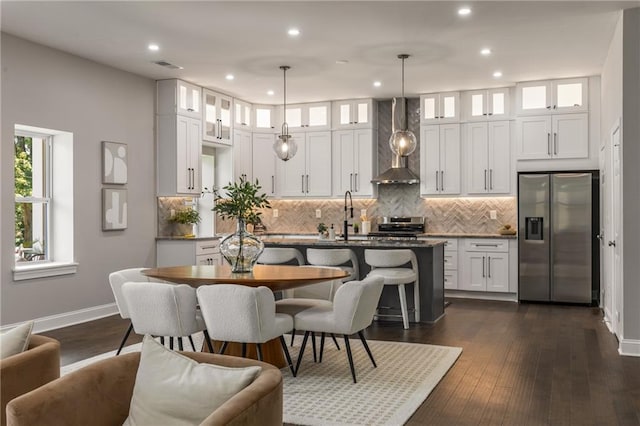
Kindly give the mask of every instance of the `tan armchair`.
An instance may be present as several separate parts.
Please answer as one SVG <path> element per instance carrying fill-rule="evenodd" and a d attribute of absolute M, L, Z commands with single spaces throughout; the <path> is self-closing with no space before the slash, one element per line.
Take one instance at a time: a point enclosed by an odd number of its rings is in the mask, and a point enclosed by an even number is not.
<path fill-rule="evenodd" d="M 16 426 L 90 425 L 95 426 L 122 425 L 128 414 L 140 357 L 140 353 L 130 353 L 98 362 L 71 373 L 28 394 L 11 401 L 7 407 L 7 415 L 8 425 Z M 184 355 L 201 363 L 205 362 L 230 367 L 244 367 L 257 365 L 264 367 L 254 382 L 227 401 L 200 424 L 210 426 L 219 425 L 282 425 L 283 398 L 282 393 L 283 386 L 281 372 L 272 365 L 249 359 L 205 353 L 180 352 Z"/>
<path fill-rule="evenodd" d="M 5 408 L 8 402 L 15 398 L 58 378 L 60 374 L 60 345 L 57 340 L 39 335 L 32 335 L 28 349 L 21 353 L 0 360 L 0 401 L 2 410 L 1 421 L 2 426 L 7 424 Z"/>

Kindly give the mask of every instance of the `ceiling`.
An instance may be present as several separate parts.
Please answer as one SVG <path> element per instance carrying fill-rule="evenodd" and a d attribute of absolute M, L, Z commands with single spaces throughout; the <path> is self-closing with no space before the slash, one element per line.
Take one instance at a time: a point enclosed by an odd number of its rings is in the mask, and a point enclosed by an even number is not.
<path fill-rule="evenodd" d="M 600 74 L 621 8 L 640 7 L 640 1 L 549 1 L 469 2 L 377 1 L 219 2 L 115 1 L 111 2 L 1 1 L 2 31 L 130 72 L 155 79 L 179 78 L 222 91 L 253 103 L 281 104 L 283 86 L 281 65 L 291 65 L 287 75 L 287 103 L 368 97 L 383 98 L 399 96 L 401 88 L 401 62 L 396 56 L 401 53 L 411 54 L 405 65 L 405 91 L 407 96 L 431 92 L 507 86 L 519 81 Z M 176 70 L 166 69 L 152 62 L 164 60 L 184 68 Z M 463 5 L 470 5 L 471 15 L 459 16 L 457 11 Z M 286 33 L 293 26 L 301 31 L 295 39 Z M 148 51 L 147 45 L 152 42 L 161 46 L 157 52 Z M 492 48 L 492 55 L 482 56 L 479 52 L 484 47 Z M 504 74 L 500 79 L 491 75 L 498 69 Z M 236 77 L 231 81 L 224 79 L 229 72 Z M 373 87 L 373 81 L 381 81 L 381 87 Z"/>

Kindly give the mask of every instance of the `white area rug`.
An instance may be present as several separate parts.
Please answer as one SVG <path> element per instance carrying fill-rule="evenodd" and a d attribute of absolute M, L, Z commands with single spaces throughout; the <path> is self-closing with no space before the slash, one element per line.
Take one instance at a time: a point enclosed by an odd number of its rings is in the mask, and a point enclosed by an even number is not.
<path fill-rule="evenodd" d="M 358 382 L 354 385 L 350 372 L 343 339 L 338 339 L 342 350 L 338 351 L 330 338 L 325 341 L 325 351 L 322 363 L 313 363 L 311 341 L 308 342 L 298 376 L 294 379 L 288 369 L 283 369 L 284 383 L 284 422 L 302 425 L 403 425 L 427 397 L 461 354 L 462 348 L 383 341 L 368 341 L 378 367 L 373 367 L 358 338 L 350 340 Z M 113 351 L 62 367 L 61 374 L 67 374 L 89 364 L 114 355 Z M 297 336 L 295 348 L 289 348 L 295 363 L 302 338 Z M 141 343 L 124 348 L 123 353 L 140 350 Z M 198 336 L 196 346 L 202 342 L 202 337 Z M 190 345 L 186 344 L 184 350 L 190 350 Z"/>

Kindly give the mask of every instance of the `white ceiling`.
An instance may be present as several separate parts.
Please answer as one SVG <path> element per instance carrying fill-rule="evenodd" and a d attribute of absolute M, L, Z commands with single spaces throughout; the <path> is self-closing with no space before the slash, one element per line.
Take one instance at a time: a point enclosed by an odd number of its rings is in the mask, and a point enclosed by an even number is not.
<path fill-rule="evenodd" d="M 406 63 L 405 88 L 407 96 L 439 91 L 507 86 L 519 81 L 600 74 L 620 9 L 640 6 L 640 1 L 617 2 L 613 1 L 469 2 L 473 12 L 467 17 L 458 17 L 457 10 L 464 2 L 383 1 L 221 2 L 167 2 L 163 1 L 121 2 L 41 2 L 1 1 L 2 31 L 147 77 L 158 79 L 178 77 L 206 87 L 214 88 L 254 103 L 282 104 L 282 65 L 291 65 L 287 75 L 287 103 L 364 97 L 387 98 L 400 95 L 401 61 L 395 57 L 400 53 L 412 54 Z M 170 71 L 151 62 L 164 59 L 185 69 Z M 290 27 L 298 27 L 302 33 L 295 39 L 286 34 Z M 482 47 L 490 47 L 494 53 L 487 58 L 478 54 Z M 160 51 L 152 52 L 146 48 L 151 41 L 160 44 Z M 494 70 L 501 70 L 504 75 L 499 80 L 492 77 Z M 228 82 L 224 76 L 230 72 L 236 79 Z M 374 80 L 383 82 L 379 89 L 372 86 Z M 268 89 L 275 90 L 275 96 L 266 95 Z M 341 59 L 349 60 L 347 64 L 336 64 Z"/>

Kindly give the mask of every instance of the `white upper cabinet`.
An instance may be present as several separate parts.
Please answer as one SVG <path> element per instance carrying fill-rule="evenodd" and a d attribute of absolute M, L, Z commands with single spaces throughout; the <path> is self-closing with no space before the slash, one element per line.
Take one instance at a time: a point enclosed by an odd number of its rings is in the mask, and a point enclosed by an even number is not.
<path fill-rule="evenodd" d="M 508 120 L 485 123 L 469 123 L 465 125 L 466 132 L 467 174 L 468 181 L 467 192 L 471 194 L 496 193 L 509 193 L 511 172 L 510 159 L 510 125 Z"/>
<path fill-rule="evenodd" d="M 277 186 L 276 179 L 276 161 L 282 161 L 277 158 L 273 149 L 273 145 L 276 137 L 274 134 L 262 133 L 254 133 L 252 136 L 252 150 L 253 180 L 257 180 L 262 187 L 262 191 L 269 196 L 274 196 L 278 195 L 276 191 Z"/>
<path fill-rule="evenodd" d="M 276 130 L 276 126 L 275 107 L 268 105 L 253 105 L 253 132 L 274 133 Z"/>
<path fill-rule="evenodd" d="M 332 190 L 331 176 L 332 170 L 331 163 L 332 159 L 331 132 L 323 132 L 291 133 L 292 138 L 297 142 L 297 154 L 290 160 L 277 162 L 277 182 L 278 193 L 284 197 L 330 197 Z"/>
<path fill-rule="evenodd" d="M 156 110 L 158 115 L 176 114 L 201 119 L 202 114 L 201 101 L 201 87 L 176 79 L 169 80 L 161 80 L 157 82 L 157 106 Z"/>
<path fill-rule="evenodd" d="M 501 88 L 499 89 L 494 89 L 471 91 L 463 93 L 463 119 L 470 121 L 504 120 L 509 118 L 509 88 Z"/>
<path fill-rule="evenodd" d="M 440 93 L 421 95 L 420 99 L 421 119 L 421 124 L 434 124 L 460 122 L 460 96 L 459 92 L 449 92 L 447 93 Z"/>
<path fill-rule="evenodd" d="M 332 108 L 332 118 L 333 128 L 338 129 L 376 128 L 376 103 L 371 99 L 360 99 L 358 100 L 352 100 L 334 101 Z"/>
<path fill-rule="evenodd" d="M 548 116 L 521 117 L 517 119 L 517 156 L 519 160 L 556 159 L 571 159 L 588 158 L 589 154 L 588 119 L 588 113 L 579 114 L 563 114 Z"/>
<path fill-rule="evenodd" d="M 157 171 L 157 195 L 162 196 L 191 195 L 200 195 L 201 189 L 201 121 L 187 116 L 173 114 L 169 115 L 160 115 L 156 116 L 157 126 Z"/>
<path fill-rule="evenodd" d="M 253 178 L 252 133 L 243 129 L 234 129 L 233 133 L 234 167 L 234 181 L 237 181 L 241 177 L 252 182 Z"/>
<path fill-rule="evenodd" d="M 538 115 L 546 113 L 558 113 L 583 112 L 588 110 L 588 78 L 579 78 L 521 83 L 517 83 L 517 103 L 516 101 L 518 115 Z"/>
<path fill-rule="evenodd" d="M 315 131 L 330 130 L 331 125 L 330 108 L 330 102 L 323 102 L 319 103 L 287 105 L 286 120 L 290 130 Z M 279 107 L 280 117 L 282 117 L 282 107 Z"/>
<path fill-rule="evenodd" d="M 333 163 L 333 174 L 334 196 L 341 196 L 350 190 L 353 196 L 370 197 L 375 195 L 376 186 L 370 182 L 377 173 L 377 133 L 371 129 L 359 129 L 357 130 L 344 130 L 334 131 L 332 137 Z"/>
<path fill-rule="evenodd" d="M 234 98 L 234 127 L 237 128 L 251 130 L 252 105 L 246 102 Z"/>
<path fill-rule="evenodd" d="M 460 194 L 460 124 L 454 124 L 440 125 L 421 126 L 420 151 L 421 160 L 420 166 L 421 194 L 426 195 Z"/>
<path fill-rule="evenodd" d="M 232 97 L 212 91 L 208 89 L 203 89 L 202 97 L 204 108 L 202 117 L 204 122 L 202 139 L 206 142 L 229 145 L 232 143 Z"/>

